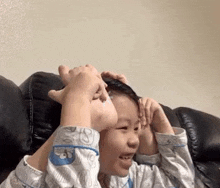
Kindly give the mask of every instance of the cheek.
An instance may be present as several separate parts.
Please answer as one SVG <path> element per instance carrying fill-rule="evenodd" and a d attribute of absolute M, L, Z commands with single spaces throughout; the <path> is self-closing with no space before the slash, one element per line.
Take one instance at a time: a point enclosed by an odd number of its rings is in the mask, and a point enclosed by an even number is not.
<path fill-rule="evenodd" d="M 123 151 L 124 151 L 126 146 L 125 137 L 119 132 L 121 131 L 112 131 L 108 130 L 107 133 L 102 134 L 101 132 L 100 137 L 100 172 L 111 175 L 124 176 L 125 176 L 128 174 L 128 170 L 124 170 L 121 166 L 121 161 L 119 158 L 119 157 Z"/>
<path fill-rule="evenodd" d="M 115 160 L 114 158 L 118 157 L 120 154 L 120 153 L 124 147 L 124 142 L 123 138 L 120 134 L 119 131 L 115 131 L 108 130 L 106 131 L 102 131 L 100 135 L 100 158 L 102 159 L 106 159 L 105 162 L 108 157 L 108 160 Z"/>

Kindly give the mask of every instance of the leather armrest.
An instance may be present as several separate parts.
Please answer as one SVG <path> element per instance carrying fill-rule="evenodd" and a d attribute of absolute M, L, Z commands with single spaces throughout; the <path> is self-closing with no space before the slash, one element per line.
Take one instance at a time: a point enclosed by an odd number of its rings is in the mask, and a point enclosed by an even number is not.
<path fill-rule="evenodd" d="M 214 116 L 210 114 L 189 108 L 184 107 L 180 107 L 176 109 L 175 108 L 175 112 L 180 121 L 181 127 L 185 129 L 187 133 L 188 139 L 188 144 L 191 155 L 194 161 L 218 161 L 220 157 L 220 118 Z"/>

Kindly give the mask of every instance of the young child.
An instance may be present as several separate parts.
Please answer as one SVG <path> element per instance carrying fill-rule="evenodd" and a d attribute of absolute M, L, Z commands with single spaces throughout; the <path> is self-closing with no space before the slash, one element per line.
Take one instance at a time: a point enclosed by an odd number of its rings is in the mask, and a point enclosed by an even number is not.
<path fill-rule="evenodd" d="M 18 165 L 15 170 L 11 172 L 7 179 L 1 184 L 0 188 L 49 187 L 53 188 L 62 187 L 68 188 L 73 187 L 93 188 L 105 187 L 118 188 L 179 187 L 185 187 L 190 188 L 194 187 L 194 170 L 192 161 L 187 146 L 187 140 L 185 130 L 178 128 L 172 128 L 162 109 L 158 103 L 152 99 L 148 98 L 143 98 L 138 101 L 138 97 L 129 86 L 119 81 L 112 79 L 106 80 L 107 85 L 105 85 L 100 75 L 94 67 L 89 65 L 81 67 L 75 68 L 69 71 L 68 67 L 62 66 L 59 69 L 60 75 L 66 87 L 60 91 L 50 91 L 49 94 L 52 99 L 62 104 L 61 119 L 60 126 L 50 138 L 31 156 L 25 156 Z M 132 160 L 135 154 L 137 162 Z M 105 87 L 107 87 L 107 94 Z"/>

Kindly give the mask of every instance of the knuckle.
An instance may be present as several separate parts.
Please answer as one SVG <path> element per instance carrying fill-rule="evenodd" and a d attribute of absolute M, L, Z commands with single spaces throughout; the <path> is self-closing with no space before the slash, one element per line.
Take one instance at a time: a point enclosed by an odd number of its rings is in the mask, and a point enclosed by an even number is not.
<path fill-rule="evenodd" d="M 145 106 L 144 109 L 148 111 L 150 110 L 150 107 L 149 106 Z"/>
<path fill-rule="evenodd" d="M 72 69 L 71 70 L 70 68 L 69 73 L 72 74 L 75 72 L 76 68 Z"/>

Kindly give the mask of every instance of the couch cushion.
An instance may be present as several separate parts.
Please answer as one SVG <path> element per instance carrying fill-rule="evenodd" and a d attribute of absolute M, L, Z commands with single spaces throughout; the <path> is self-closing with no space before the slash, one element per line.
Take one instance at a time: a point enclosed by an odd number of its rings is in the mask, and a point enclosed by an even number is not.
<path fill-rule="evenodd" d="M 160 104 L 164 111 L 164 112 L 166 115 L 171 125 L 171 126 L 176 127 L 181 127 L 178 119 L 175 113 L 170 107 Z"/>
<path fill-rule="evenodd" d="M 30 117 L 30 125 L 32 132 L 33 143 L 31 147 L 32 149 L 31 153 L 35 152 L 49 137 L 59 125 L 60 119 L 61 105 L 54 101 L 48 97 L 48 91 L 52 89 L 59 90 L 63 88 L 64 86 L 61 80 L 60 76 L 56 75 L 52 73 L 40 72 L 36 72 L 28 78 L 19 86 L 23 94 L 26 103 L 29 119 Z"/>
<path fill-rule="evenodd" d="M 220 152 L 220 118 L 214 116 L 210 114 L 189 108 L 184 107 L 180 107 L 176 109 L 175 108 L 175 112 L 180 121 L 181 127 L 185 128 L 186 129 L 189 143 L 189 149 L 191 154 L 194 161 L 219 160 Z"/>
<path fill-rule="evenodd" d="M 0 77 L 0 136 L 0 155 L 1 167 L 16 164 L 21 156 L 28 152 L 30 148 L 31 140 L 30 132 L 29 123 L 23 98 L 22 99 L 22 94 L 18 86 L 11 81 L 1 76 Z"/>
<path fill-rule="evenodd" d="M 200 179 L 204 184 L 205 185 L 210 188 L 219 188 L 220 186 L 220 169 L 219 171 L 220 166 L 220 162 L 218 161 L 208 161 L 204 162 L 195 162 L 196 172 L 198 172 L 197 174 Z"/>

